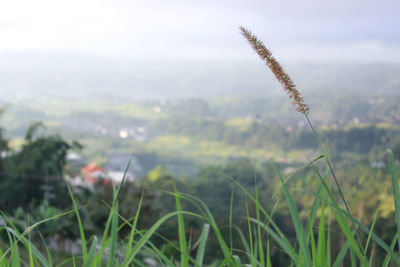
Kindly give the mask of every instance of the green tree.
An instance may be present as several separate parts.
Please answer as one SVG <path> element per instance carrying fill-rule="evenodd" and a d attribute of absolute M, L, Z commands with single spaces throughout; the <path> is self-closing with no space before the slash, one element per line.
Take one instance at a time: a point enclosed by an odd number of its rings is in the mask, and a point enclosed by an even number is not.
<path fill-rule="evenodd" d="M 13 209 L 19 206 L 26 207 L 33 201 L 41 202 L 45 197 L 45 192 L 48 192 L 47 197 L 51 198 L 51 203 L 57 206 L 66 206 L 68 199 L 65 194 L 65 186 L 62 180 L 62 167 L 66 162 L 66 156 L 69 149 L 80 146 L 74 141 L 71 145 L 58 134 L 48 135 L 40 134 L 39 130 L 44 128 L 42 123 L 38 122 L 31 125 L 26 133 L 25 142 L 20 150 L 7 158 L 7 169 L 5 170 L 6 176 L 0 184 L 0 193 L 3 196 L 0 201 L 0 209 L 7 210 Z"/>

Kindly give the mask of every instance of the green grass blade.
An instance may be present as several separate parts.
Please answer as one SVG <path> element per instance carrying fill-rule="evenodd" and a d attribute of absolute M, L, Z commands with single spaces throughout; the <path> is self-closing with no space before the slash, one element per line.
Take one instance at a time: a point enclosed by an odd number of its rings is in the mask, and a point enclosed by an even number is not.
<path fill-rule="evenodd" d="M 251 262 L 252 260 L 252 256 L 251 252 L 250 247 L 241 229 L 237 227 L 235 227 L 236 230 L 238 234 L 244 248 L 244 251 L 248 258 L 248 261 Z"/>
<path fill-rule="evenodd" d="M 350 247 L 350 244 L 348 240 L 347 240 L 344 245 L 339 252 L 336 258 L 334 263 L 333 263 L 332 267 L 338 267 L 342 265 L 343 260 L 347 254 L 348 251 Z"/>
<path fill-rule="evenodd" d="M 28 245 L 29 247 L 27 239 L 24 236 L 26 235 L 26 231 L 23 231 L 25 232 L 21 234 L 17 231 L 16 227 L 15 229 L 7 228 L 7 232 L 13 235 L 16 239 L 16 243 L 21 242 L 27 249 Z M 31 249 L 34 256 L 41 262 L 43 266 L 51 266 L 51 265 L 43 254 L 32 244 L 31 245 Z M 10 247 L 6 252 L 5 254 L 12 248 Z M 1 262 L 1 258 L 0 260 Z"/>
<path fill-rule="evenodd" d="M 83 258 L 85 259 L 87 256 L 87 246 L 84 229 L 83 226 L 79 211 L 78 206 L 77 204 L 71 188 L 68 181 L 66 179 L 64 173 L 63 174 L 63 175 L 68 191 L 70 197 L 72 201 L 74 210 L 78 223 L 81 241 L 82 253 Z"/>
<path fill-rule="evenodd" d="M 266 266 L 268 267 L 272 267 L 272 264 L 270 254 L 270 242 L 268 239 L 267 244 L 267 252 L 266 256 L 267 262 Z"/>
<path fill-rule="evenodd" d="M 108 241 L 107 243 L 108 237 L 108 233 L 111 226 L 112 218 L 113 215 L 110 211 L 110 213 L 107 220 L 105 227 L 101 244 L 102 246 L 101 251 L 104 251 L 108 245 Z"/>
<path fill-rule="evenodd" d="M 53 266 L 52 261 L 53 263 L 52 259 L 52 256 L 50 252 L 50 251 L 46 245 L 45 247 L 49 263 L 50 264 L 49 267 L 52 267 Z"/>
<path fill-rule="evenodd" d="M 398 264 L 400 265 L 400 259 L 396 253 L 380 238 L 374 233 L 370 231 L 370 229 L 365 226 L 355 218 L 353 218 L 353 220 L 358 228 L 365 232 L 368 235 L 370 235 L 372 240 L 373 240 Z M 349 218 L 352 216 L 348 214 L 346 210 L 338 208 L 337 204 L 336 202 L 336 207 L 341 213 Z M 326 201 L 326 205 L 327 203 L 330 207 L 333 213 L 335 206 L 334 202 L 327 200 Z M 318 196 L 305 190 L 300 190 L 317 198 L 320 196 Z M 327 249 L 327 255 L 331 251 Z M 330 218 L 329 221 L 330 223 Z"/>
<path fill-rule="evenodd" d="M 300 256 L 296 254 L 296 253 L 291 246 L 287 246 L 286 241 L 283 236 L 282 238 L 276 233 L 275 233 L 273 229 L 272 229 L 267 225 L 263 223 L 260 223 L 260 225 L 276 242 L 280 245 L 284 252 L 288 254 L 294 262 L 298 262 L 299 261 L 298 257 Z M 253 222 L 255 224 L 259 223 L 256 219 L 252 218 L 248 219 Z"/>
<path fill-rule="evenodd" d="M 0 263 L 0 267 L 7 267 L 8 265 L 6 257 L 3 257 L 4 253 L 2 249 L 0 247 L 0 259 L 1 257 Z"/>
<path fill-rule="evenodd" d="M 132 249 L 130 254 L 126 256 L 122 264 L 120 265 L 123 267 L 127 267 L 132 261 L 140 249 L 148 242 L 150 238 L 155 232 L 165 221 L 174 216 L 176 216 L 180 214 L 185 214 L 201 218 L 203 218 L 197 214 L 191 212 L 183 211 L 176 211 L 165 215 L 162 217 L 149 229 L 146 232 L 142 237 L 135 245 Z"/>
<path fill-rule="evenodd" d="M 237 181 L 231 177 L 221 172 L 211 170 L 210 172 L 216 174 L 229 180 L 239 188 L 242 190 L 242 191 L 248 198 L 252 200 L 254 204 L 258 207 L 267 221 L 272 227 L 274 231 L 271 230 L 271 228 L 265 226 L 267 225 L 263 223 L 264 229 L 268 228 L 270 229 L 268 230 L 274 232 L 274 239 L 278 238 L 277 242 L 281 245 L 284 250 L 294 261 L 298 261 L 298 256 L 293 248 L 291 244 L 285 235 L 280 229 L 276 223 L 272 220 L 272 218 L 264 208 L 258 203 L 253 195 L 243 186 Z M 226 257 L 226 255 L 224 252 L 224 256 Z"/>
<path fill-rule="evenodd" d="M 115 215 L 125 221 L 124 222 L 124 223 L 117 227 L 117 234 L 127 223 L 130 227 L 131 226 L 127 220 L 118 214 L 118 211 L 115 211 L 112 206 L 110 207 L 105 201 L 104 204 L 105 206 L 110 209 L 110 211 L 107 222 L 106 227 L 107 229 L 103 232 L 108 233 L 108 228 L 110 228 L 112 221 L 113 216 Z M 95 257 L 93 261 L 93 265 L 96 266 L 101 263 L 100 262 L 102 258 L 102 257 L 105 252 L 107 247 L 111 244 L 111 237 L 105 236 L 103 236 L 101 247 L 99 251 Z M 114 204 L 114 199 L 113 202 Z"/>
<path fill-rule="evenodd" d="M 136 259 L 133 259 L 133 263 L 135 263 L 131 265 L 134 266 L 136 265 L 140 267 L 149 267 L 143 264 L 143 263 Z"/>
<path fill-rule="evenodd" d="M 249 237 L 250 250 L 251 260 L 251 265 L 254 266 L 255 266 L 255 260 L 256 258 L 254 254 L 253 241 L 253 236 L 252 232 L 251 219 L 249 213 L 247 201 L 246 202 L 246 212 L 248 225 Z M 259 223 L 259 220 L 256 220 L 257 223 Z"/>
<path fill-rule="evenodd" d="M 181 256 L 181 261 L 180 265 L 184 267 L 188 267 L 188 253 L 186 240 L 186 236 L 184 222 L 183 215 L 184 214 L 180 213 L 177 216 L 178 222 L 178 226 L 179 240 Z M 180 198 L 176 196 L 175 198 L 176 202 L 176 210 L 179 212 L 183 211 L 182 210 L 181 205 Z M 178 194 L 178 192 L 175 184 L 173 180 L 172 182 L 174 193 Z"/>
<path fill-rule="evenodd" d="M 93 261 L 92 267 L 93 266 L 97 266 L 101 265 L 102 261 L 102 259 L 106 250 L 106 249 L 109 245 L 111 241 L 111 239 L 109 238 L 105 238 L 103 235 L 103 238 L 101 242 L 101 247 L 97 254 L 96 255 Z"/>
<path fill-rule="evenodd" d="M 187 243 L 187 250 L 188 252 L 192 250 L 192 241 L 193 235 L 192 237 L 193 232 L 192 234 L 192 229 L 190 229 L 189 233 L 189 237 Z"/>
<path fill-rule="evenodd" d="M 154 254 L 164 262 L 163 266 L 175 267 L 176 264 L 175 264 L 161 251 L 150 241 L 146 242 L 148 243 L 153 253 Z M 162 240 L 167 241 L 167 243 L 172 245 L 175 244 L 167 239 L 168 240 L 166 240 L 165 238 Z M 137 233 L 141 236 L 143 236 L 143 234 L 139 232 Z M 190 258 L 189 259 L 194 263 L 196 262 Z M 173 246 L 178 250 L 179 250 L 179 247 Z M 157 233 L 154 234 L 158 236 L 158 237 L 162 237 L 159 235 L 157 235 Z"/>
<path fill-rule="evenodd" d="M 244 192 L 246 196 L 250 198 L 256 206 L 258 206 L 265 217 L 266 221 L 267 219 L 268 224 L 261 224 L 262 227 L 267 230 L 269 234 L 271 234 L 276 241 L 280 244 L 282 248 L 292 259 L 292 260 L 296 261 L 298 260 L 298 256 L 287 238 L 284 234 L 272 219 L 272 218 L 268 213 L 255 199 L 255 198 L 248 190 L 235 180 L 228 176 L 222 173 L 217 172 L 213 172 L 220 175 L 230 180 Z M 269 224 L 272 226 L 274 230 L 271 229 L 268 225 Z"/>
<path fill-rule="evenodd" d="M 387 253 L 383 262 L 382 267 L 388 267 L 391 259 L 391 257 L 389 253 Z M 397 238 L 397 234 L 393 239 L 391 245 L 390 244 L 390 249 L 393 250 L 396 244 Z"/>
<path fill-rule="evenodd" d="M 24 237 L 27 235 L 33 230 L 40 225 L 46 222 L 53 220 L 55 220 L 66 215 L 73 213 L 75 211 L 71 211 L 59 214 L 58 214 L 54 216 L 47 218 L 35 223 L 27 228 L 23 233 L 19 233 L 19 232 L 16 226 L 12 224 L 12 222 L 3 214 L 2 218 L 5 220 L 2 220 L 12 226 L 12 228 L 8 227 L 3 227 L 6 231 L 11 233 L 13 236 L 17 238 L 16 242 L 22 242 L 22 244 L 26 247 L 24 248 L 28 248 L 28 240 Z M 41 252 L 32 244 L 31 250 L 37 260 L 38 259 L 43 265 L 44 266 L 51 266 L 51 265 Z M 4 257 L 6 257 L 7 254 L 10 250 L 10 248 L 5 251 L 5 252 L 0 258 L 0 263 Z"/>
<path fill-rule="evenodd" d="M 30 237 L 30 236 L 29 234 L 28 245 L 28 249 L 29 261 L 29 265 L 31 266 L 35 266 L 34 264 L 34 260 L 32 250 L 32 245 Z"/>
<path fill-rule="evenodd" d="M 243 266 L 240 259 L 237 255 L 233 255 L 233 261 L 234 261 L 236 266 Z"/>
<path fill-rule="evenodd" d="M 210 225 L 208 224 L 204 224 L 201 235 L 200 236 L 200 242 L 197 250 L 196 259 L 196 266 L 203 266 L 203 263 L 205 252 L 206 243 L 208 238 L 210 227 Z"/>
<path fill-rule="evenodd" d="M 284 183 L 286 184 L 300 172 L 304 170 L 310 166 L 311 164 L 316 162 L 325 157 L 323 155 L 319 155 L 319 156 L 311 160 L 302 166 L 291 173 L 286 177 L 285 176 Z M 274 195 L 273 193 L 272 198 L 273 200 L 280 191 L 281 191 L 282 187 L 282 183 L 280 183 L 276 185 L 277 187 L 275 190 Z"/>
<path fill-rule="evenodd" d="M 234 256 L 230 257 L 232 256 L 225 258 L 224 259 L 219 265 L 219 267 L 223 267 L 227 266 L 230 261 L 232 261 L 233 257 Z"/>
<path fill-rule="evenodd" d="M 108 259 L 107 263 L 107 267 L 110 267 L 114 266 L 115 257 L 116 249 L 118 241 L 117 232 L 118 234 L 118 198 L 117 200 L 118 195 L 117 195 L 115 187 L 113 189 L 114 195 L 113 206 L 112 204 L 111 211 L 111 227 L 110 231 L 111 235 L 110 238 L 110 246 Z"/>
<path fill-rule="evenodd" d="M 84 259 L 84 262 L 83 267 L 89 267 L 93 261 L 94 259 L 97 247 L 98 240 L 96 236 L 94 236 L 90 247 L 89 252 L 86 259 Z"/>
<path fill-rule="evenodd" d="M 326 246 L 325 239 L 325 192 L 323 195 L 323 199 L 321 205 L 321 212 L 319 228 L 318 235 L 318 259 L 317 264 L 318 266 L 322 266 L 326 264 L 325 251 L 325 244 Z"/>
<path fill-rule="evenodd" d="M 328 224 L 327 235 L 326 252 L 326 258 L 327 266 L 330 266 L 331 262 L 331 213 L 329 213 L 328 216 Z"/>
<path fill-rule="evenodd" d="M 307 224 L 309 224 L 314 225 L 316 218 L 317 212 L 319 208 L 321 200 L 319 199 L 321 198 L 314 198 L 314 199 L 310 212 L 309 217 L 309 221 L 308 219 Z M 310 233 L 309 229 L 311 229 L 313 228 L 308 225 L 306 225 L 306 240 L 310 240 Z M 321 185 L 320 184 L 317 193 L 318 197 L 319 196 L 322 194 L 323 190 L 323 186 Z"/>
<path fill-rule="evenodd" d="M 109 255 L 107 265 L 109 267 L 115 266 L 114 265 L 116 249 L 118 242 L 118 235 L 117 237 L 118 229 L 118 204 L 119 196 L 126 178 L 126 175 L 129 169 L 131 163 L 131 159 L 129 161 L 126 168 L 121 182 L 117 189 L 116 190 L 113 186 L 113 195 L 114 195 L 112 207 L 111 212 L 111 239 Z"/>
<path fill-rule="evenodd" d="M 73 257 L 66 259 L 61 262 L 55 266 L 58 267 L 64 266 L 64 265 L 69 263 L 72 262 L 73 258 Z M 93 266 L 95 266 L 94 264 Z"/>
<path fill-rule="evenodd" d="M 351 251 L 354 251 L 364 267 L 369 264 L 366 258 L 360 248 L 356 239 L 355 239 L 353 231 L 351 231 L 350 227 L 344 216 L 345 212 L 341 210 L 333 194 L 333 193 L 329 187 L 326 183 L 325 179 L 322 177 L 318 170 L 315 166 L 313 166 L 315 172 L 324 186 L 327 193 L 333 205 L 331 210 L 335 217 L 340 227 L 348 240 L 349 240 L 351 248 Z M 353 217 L 350 221 L 355 222 L 354 218 Z M 350 214 L 348 215 L 352 217 Z"/>
<path fill-rule="evenodd" d="M 174 267 L 177 264 L 174 264 L 167 258 L 163 252 L 159 251 L 155 245 L 150 241 L 147 242 L 147 244 L 152 248 L 150 249 L 154 250 L 153 254 L 156 254 L 158 258 L 162 259 L 165 263 L 166 265 Z M 156 232 L 155 231 L 154 235 L 160 238 L 164 241 L 169 245 L 178 251 L 180 251 L 180 250 L 179 246 L 175 245 L 174 242 L 173 242 L 161 235 Z M 196 265 L 195 261 L 196 260 L 189 256 L 188 254 L 189 260 L 191 263 Z M 194 246 L 195 247 L 197 247 L 201 240 L 198 240 Z M 139 232 L 137 233 L 141 236 L 143 236 L 143 234 Z"/>
<path fill-rule="evenodd" d="M 263 266 L 265 266 L 265 258 L 263 244 L 263 236 L 262 238 L 263 233 L 262 233 L 260 224 L 258 223 L 257 226 L 258 247 L 258 248 L 260 264 Z M 259 205 L 256 205 L 256 217 L 258 221 L 259 222 L 261 222 Z M 255 191 L 256 199 L 257 203 L 259 203 L 259 199 L 257 183 L 255 183 Z"/>
<path fill-rule="evenodd" d="M 160 262 L 164 261 L 165 264 L 162 266 L 166 265 L 172 267 L 176 265 L 164 255 L 164 253 L 157 249 L 157 247 L 150 241 L 146 242 L 151 248 L 152 249 L 148 248 L 148 252 L 154 254 L 159 260 L 160 258 Z M 164 241 L 166 242 L 180 252 L 180 248 L 177 246 L 172 242 L 156 232 L 155 231 L 154 235 L 160 238 Z M 124 222 L 120 227 L 121 229 L 125 224 L 132 228 L 136 228 L 133 224 L 129 223 L 129 221 L 120 215 L 118 215 L 120 219 Z M 189 261 L 193 264 L 196 264 L 194 259 L 188 254 Z M 200 239 L 196 242 L 195 247 L 199 244 L 201 240 Z M 143 236 L 143 234 L 139 232 L 141 231 L 135 231 L 141 236 Z M 177 194 L 178 197 L 182 197 L 181 195 Z M 126 256 L 129 253 L 125 253 Z M 105 205 L 110 208 L 107 204 Z M 201 217 L 200 215 L 200 218 L 205 219 Z"/>
<path fill-rule="evenodd" d="M 369 231 L 368 236 L 366 244 L 364 250 L 365 250 L 365 254 L 367 254 L 368 247 L 371 239 L 371 236 L 375 227 L 376 222 L 378 218 L 379 212 L 379 207 L 375 214 L 372 224 L 370 228 L 370 233 Z"/>
<path fill-rule="evenodd" d="M 312 258 L 313 266 L 318 266 L 317 260 L 318 261 L 317 255 L 317 251 L 316 244 L 313 231 L 312 226 L 311 224 L 307 224 L 309 225 L 311 247 Z"/>
<path fill-rule="evenodd" d="M 106 249 L 105 244 L 109 244 L 107 241 L 108 237 L 108 233 L 110 229 L 112 222 L 113 214 L 111 211 L 108 217 L 103 235 L 103 238 L 101 243 L 102 245 L 101 251 L 103 251 Z M 129 160 L 129 161 L 126 168 L 124 173 L 123 178 L 119 187 L 118 188 L 117 193 L 114 195 L 113 200 L 112 206 L 114 205 L 115 201 L 117 201 L 119 197 L 119 195 L 125 181 L 127 172 L 131 163 L 131 160 Z M 98 258 L 94 261 L 97 262 L 99 259 L 99 257 L 95 257 Z"/>
<path fill-rule="evenodd" d="M 196 197 L 186 194 L 181 194 L 183 193 L 178 194 L 170 192 L 166 192 L 169 194 L 173 195 L 173 196 L 182 198 L 188 201 L 198 208 L 204 219 L 206 219 L 208 223 L 209 223 L 215 234 L 217 238 L 220 247 L 225 258 L 225 259 L 232 258 L 232 255 L 229 247 L 226 243 L 224 239 L 212 214 L 207 206 L 203 201 Z"/>
<path fill-rule="evenodd" d="M 19 253 L 19 249 L 14 237 L 8 232 L 7 232 L 10 244 L 11 252 L 10 258 L 11 266 L 12 267 L 19 267 L 21 266 Z"/>
<path fill-rule="evenodd" d="M 233 249 L 233 245 L 232 232 L 232 227 L 233 207 L 234 195 L 234 191 L 232 188 L 230 201 L 229 214 L 229 237 L 231 253 L 232 253 Z"/>
<path fill-rule="evenodd" d="M 136 228 L 139 217 L 144 195 L 144 190 L 141 195 L 141 197 L 138 204 L 134 220 L 133 224 L 132 224 L 130 233 L 128 241 L 126 250 L 126 254 L 130 254 L 131 249 L 133 244 L 134 236 L 135 236 Z"/>
<path fill-rule="evenodd" d="M 146 243 L 150 246 L 148 247 L 144 246 L 143 249 L 144 249 L 149 253 L 153 255 L 158 259 L 160 263 L 164 263 L 161 265 L 164 266 L 175 267 L 176 263 L 175 265 L 170 259 L 168 259 L 166 255 L 161 251 L 150 241 Z M 173 245 L 173 243 L 164 237 L 160 235 L 155 232 L 154 234 L 157 236 L 161 238 L 169 244 Z M 125 223 L 131 227 L 132 227 L 128 220 L 127 220 L 121 216 L 120 217 Z M 143 235 L 140 231 L 136 231 L 138 235 L 143 236 Z M 138 264 L 138 261 L 135 259 L 133 259 L 133 263 L 134 263 Z M 179 247 L 173 246 L 178 250 L 179 250 Z M 139 264 L 139 267 L 140 266 L 143 264 Z M 191 261 L 195 262 L 194 260 Z M 127 255 L 127 253 L 124 254 Z"/>
<path fill-rule="evenodd" d="M 321 141 L 318 133 L 313 126 L 309 117 L 308 117 L 307 113 L 303 113 L 317 141 L 320 148 L 322 155 L 320 156 L 324 157 L 326 163 L 332 176 L 337 188 L 339 195 L 345 206 L 346 211 L 351 215 L 351 213 L 347 202 L 345 198 L 341 188 L 335 172 L 329 159 L 328 152 L 328 151 L 323 145 Z M 361 239 L 357 232 L 355 233 L 356 237 L 356 241 L 358 246 L 361 247 Z M 356 226 L 352 216 L 350 216 L 351 221 L 353 228 L 356 228 Z M 366 256 L 364 253 L 363 257 L 366 258 Z M 365 263 L 365 260 L 361 262 Z M 364 252 L 363 250 L 362 253 Z"/>
<path fill-rule="evenodd" d="M 352 250 L 350 250 L 350 254 L 351 266 L 353 267 L 357 267 L 357 263 L 356 258 L 354 254 L 354 251 Z"/>
<path fill-rule="evenodd" d="M 126 169 L 125 169 L 123 177 L 120 184 L 119 184 L 116 194 L 115 199 L 118 200 L 119 198 L 120 193 L 123 187 L 124 183 L 125 182 L 127 173 L 131 164 L 132 159 L 129 159 Z"/>
<path fill-rule="evenodd" d="M 400 248 L 400 199 L 399 182 L 398 181 L 399 177 L 395 163 L 393 153 L 390 149 L 386 149 L 389 157 L 389 167 L 391 175 L 392 181 L 393 194 L 395 207 L 395 216 L 396 220 L 397 232 L 398 247 Z M 400 249 L 398 250 L 400 254 Z"/>
<path fill-rule="evenodd" d="M 302 257 L 305 262 L 305 266 L 312 266 L 312 262 L 310 256 L 308 245 L 305 238 L 305 233 L 304 233 L 302 224 L 294 201 L 287 187 L 283 182 L 283 178 L 280 172 L 275 165 L 273 165 L 275 172 L 278 176 L 282 184 L 283 189 L 285 197 L 287 201 L 294 226 L 297 238 L 300 246 L 300 250 L 302 254 Z"/>
<path fill-rule="evenodd" d="M 370 258 L 369 259 L 368 266 L 373 266 L 373 261 L 375 256 L 374 253 L 370 253 Z M 373 244 L 373 248 L 371 250 L 373 249 L 375 244 Z"/>

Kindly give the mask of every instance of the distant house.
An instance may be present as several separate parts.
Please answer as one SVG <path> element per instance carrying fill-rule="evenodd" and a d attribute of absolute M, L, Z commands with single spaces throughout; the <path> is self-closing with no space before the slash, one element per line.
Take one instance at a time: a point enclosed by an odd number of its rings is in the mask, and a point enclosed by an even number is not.
<path fill-rule="evenodd" d="M 127 153 L 118 153 L 114 154 L 109 154 L 107 158 L 107 161 L 105 165 L 105 169 L 106 169 L 108 173 L 115 172 L 124 172 L 130 162 L 128 173 L 132 177 L 137 177 L 139 173 L 143 172 L 142 171 L 142 168 L 138 161 L 138 160 L 134 155 Z"/>
<path fill-rule="evenodd" d="M 110 183 L 111 181 L 110 177 L 106 174 L 105 170 L 94 163 L 91 163 L 81 168 L 81 174 L 84 180 L 89 183 L 91 184 L 95 184 L 95 183 L 100 181 L 105 184 Z"/>
<path fill-rule="evenodd" d="M 86 159 L 81 156 L 80 154 L 72 152 L 71 152 L 66 155 L 66 160 L 68 164 L 68 165 L 82 167 L 85 165 L 86 165 Z"/>
<path fill-rule="evenodd" d="M 119 134 L 120 138 L 125 139 L 129 137 L 129 131 L 126 129 L 121 129 L 119 132 Z"/>
<path fill-rule="evenodd" d="M 131 172 L 127 172 L 126 175 L 125 174 L 125 172 L 121 171 L 110 171 L 109 170 L 108 175 L 114 183 L 118 184 L 121 183 L 124 176 L 125 175 L 125 180 L 128 181 L 133 181 L 135 177 L 134 176 Z"/>
<path fill-rule="evenodd" d="M 134 138 L 136 141 L 143 142 L 148 140 L 148 136 L 146 132 L 144 127 L 141 126 L 136 128 L 123 128 L 119 130 L 118 131 L 118 135 L 121 139 Z"/>
<path fill-rule="evenodd" d="M 92 185 L 96 183 L 108 184 L 113 183 L 117 185 L 121 183 L 125 173 L 124 171 L 107 171 L 101 167 L 100 167 L 94 163 L 91 163 L 81 168 L 81 175 L 84 182 L 88 184 Z M 126 181 L 133 181 L 135 177 L 133 173 L 129 170 L 126 174 Z"/>

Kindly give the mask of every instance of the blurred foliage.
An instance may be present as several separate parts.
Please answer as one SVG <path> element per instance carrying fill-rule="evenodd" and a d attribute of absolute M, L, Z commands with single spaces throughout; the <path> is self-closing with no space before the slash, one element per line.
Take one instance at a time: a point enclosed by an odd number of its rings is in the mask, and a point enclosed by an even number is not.
<path fill-rule="evenodd" d="M 14 152 L 3 159 L 5 166 L 1 175 L 0 192 L 2 196 L 0 200 L 0 209 L 4 211 L 11 211 L 19 207 L 28 207 L 33 202 L 40 203 L 45 197 L 45 191 L 51 190 L 51 195 L 48 196 L 51 203 L 59 207 L 64 207 L 69 204 L 69 200 L 65 198 L 66 192 L 66 188 L 62 176 L 62 167 L 66 162 L 66 157 L 68 150 L 75 148 L 80 148 L 79 144 L 75 142 L 70 143 L 65 140 L 58 134 L 46 135 L 38 131 L 44 127 L 41 123 L 34 123 L 29 128 L 26 134 L 25 141 L 20 150 Z"/>

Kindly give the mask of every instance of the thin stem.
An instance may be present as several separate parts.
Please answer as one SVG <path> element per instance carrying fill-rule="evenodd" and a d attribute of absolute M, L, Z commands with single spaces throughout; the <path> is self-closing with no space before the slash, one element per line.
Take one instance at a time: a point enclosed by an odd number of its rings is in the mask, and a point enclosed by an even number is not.
<path fill-rule="evenodd" d="M 313 126 L 307 114 L 308 113 L 303 113 L 306 118 L 309 125 L 315 137 L 316 138 L 323 157 L 324 157 L 327 164 L 332 175 L 340 196 L 342 200 L 349 215 L 351 215 L 349 207 L 340 186 L 336 175 L 330 162 L 327 151 L 324 147 L 321 141 L 318 133 Z M 355 231 L 356 236 L 358 244 L 361 248 L 361 239 L 357 231 Z M 354 229 L 357 229 L 354 221 L 353 216 L 349 216 L 351 220 L 352 225 Z M 364 253 L 365 255 L 365 250 Z"/>

